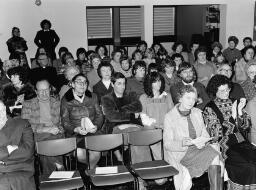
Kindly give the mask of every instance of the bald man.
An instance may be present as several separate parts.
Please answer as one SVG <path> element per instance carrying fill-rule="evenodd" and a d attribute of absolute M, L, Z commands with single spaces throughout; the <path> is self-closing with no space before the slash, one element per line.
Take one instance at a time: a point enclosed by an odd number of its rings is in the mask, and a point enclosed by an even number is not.
<path fill-rule="evenodd" d="M 34 145 L 33 132 L 28 121 L 18 118 L 7 118 L 6 109 L 5 105 L 0 100 L 0 190 L 35 190 L 34 173 Z"/>
<path fill-rule="evenodd" d="M 22 109 L 21 116 L 23 119 L 27 119 L 31 124 L 34 133 L 35 141 L 38 142 L 40 141 L 56 139 L 64 137 L 64 131 L 61 125 L 60 120 L 60 101 L 56 98 L 51 95 L 50 89 L 50 85 L 48 81 L 43 79 L 44 80 L 39 80 L 36 84 L 36 89 L 37 97 L 26 101 L 24 101 Z M 56 168 L 60 170 L 63 166 L 62 159 L 58 157 L 41 157 L 40 161 L 42 162 L 43 168 L 43 173 L 48 174 L 52 172 Z"/>

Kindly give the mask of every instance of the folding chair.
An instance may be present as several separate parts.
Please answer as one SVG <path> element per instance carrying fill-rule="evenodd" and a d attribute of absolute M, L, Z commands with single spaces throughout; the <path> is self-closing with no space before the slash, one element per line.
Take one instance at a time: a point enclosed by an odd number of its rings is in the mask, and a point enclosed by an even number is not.
<path fill-rule="evenodd" d="M 77 147 L 76 142 L 76 138 L 68 138 L 64 139 L 61 139 L 51 140 L 36 142 L 36 150 L 38 155 L 50 156 L 63 156 L 68 154 L 72 152 L 75 152 L 75 158 L 77 161 L 76 154 L 76 149 Z M 78 171 L 74 171 L 74 175 L 70 178 L 65 179 L 61 178 L 57 179 L 53 179 L 49 178 L 49 175 L 44 175 L 40 176 L 40 184 L 39 189 L 42 190 L 67 190 L 79 188 L 84 186 L 83 181 Z"/>
<path fill-rule="evenodd" d="M 89 157 L 89 151 L 96 151 L 100 152 L 107 151 L 111 151 L 119 147 L 123 148 L 123 138 L 122 134 L 107 134 L 103 135 L 91 136 L 85 137 L 85 146 L 87 154 L 87 157 L 88 169 L 84 172 L 88 179 L 87 181 L 86 188 L 91 189 L 92 185 L 99 187 L 106 186 L 111 186 L 124 184 L 130 182 L 134 182 L 134 189 L 136 186 L 136 179 L 127 169 L 124 165 L 120 165 L 114 166 L 112 167 L 116 167 L 117 171 L 118 172 L 111 173 L 105 172 L 107 173 L 100 173 L 100 174 L 95 171 L 100 168 L 90 169 L 89 166 L 90 168 Z M 113 160 L 111 161 L 112 165 L 113 165 Z M 105 167 L 99 167 L 102 168 L 107 168 Z M 112 156 L 112 151 L 111 154 Z"/>
<path fill-rule="evenodd" d="M 144 180 L 153 180 L 165 178 L 169 178 L 177 174 L 178 174 L 178 170 L 177 170 L 164 160 L 163 147 L 162 129 L 156 129 L 154 130 L 146 130 L 127 133 L 128 137 L 128 142 L 130 158 L 130 166 L 131 170 L 133 170 L 137 176 Z M 131 154 L 131 146 L 149 146 L 157 143 L 161 141 L 161 148 L 162 150 L 161 154 L 162 160 L 149 161 L 132 164 Z"/>

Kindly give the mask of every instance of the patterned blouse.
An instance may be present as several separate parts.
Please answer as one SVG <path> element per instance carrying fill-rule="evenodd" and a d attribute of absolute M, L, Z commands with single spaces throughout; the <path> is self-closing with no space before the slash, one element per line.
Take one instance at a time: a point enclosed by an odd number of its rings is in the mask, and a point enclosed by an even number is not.
<path fill-rule="evenodd" d="M 203 115 L 207 129 L 211 137 L 215 137 L 217 138 L 221 148 L 223 158 L 227 160 L 227 151 L 231 145 L 235 144 L 240 143 L 240 139 L 238 137 L 239 133 L 244 130 L 249 128 L 250 126 L 250 119 L 247 113 L 243 111 L 243 115 L 238 117 L 236 121 L 232 116 L 231 118 L 232 112 L 232 102 L 230 99 L 224 100 L 217 98 L 207 104 L 204 110 Z"/>

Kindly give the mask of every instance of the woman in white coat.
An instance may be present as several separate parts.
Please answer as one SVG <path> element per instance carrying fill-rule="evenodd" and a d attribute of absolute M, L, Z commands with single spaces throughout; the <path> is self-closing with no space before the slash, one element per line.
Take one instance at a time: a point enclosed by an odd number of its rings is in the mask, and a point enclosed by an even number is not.
<path fill-rule="evenodd" d="M 179 170 L 179 174 L 173 177 L 176 190 L 189 190 L 192 186 L 192 178 L 201 176 L 207 169 L 211 188 L 211 190 L 221 190 L 223 185 L 221 178 L 224 169 L 223 164 L 220 158 L 220 154 L 216 145 L 210 145 L 211 140 L 204 124 L 202 114 L 200 109 L 193 107 L 197 99 L 197 92 L 195 88 L 190 85 L 184 85 L 178 92 L 180 103 L 175 106 L 170 112 L 166 114 L 164 124 L 164 133 L 163 137 L 165 152 L 165 160 Z"/>

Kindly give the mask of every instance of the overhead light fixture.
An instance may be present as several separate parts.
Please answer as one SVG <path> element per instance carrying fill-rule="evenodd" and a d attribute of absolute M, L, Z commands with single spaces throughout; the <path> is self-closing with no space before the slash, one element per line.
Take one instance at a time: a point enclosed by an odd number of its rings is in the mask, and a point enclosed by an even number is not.
<path fill-rule="evenodd" d="M 35 3 L 38 7 L 39 6 L 42 4 L 41 0 L 36 0 Z"/>

